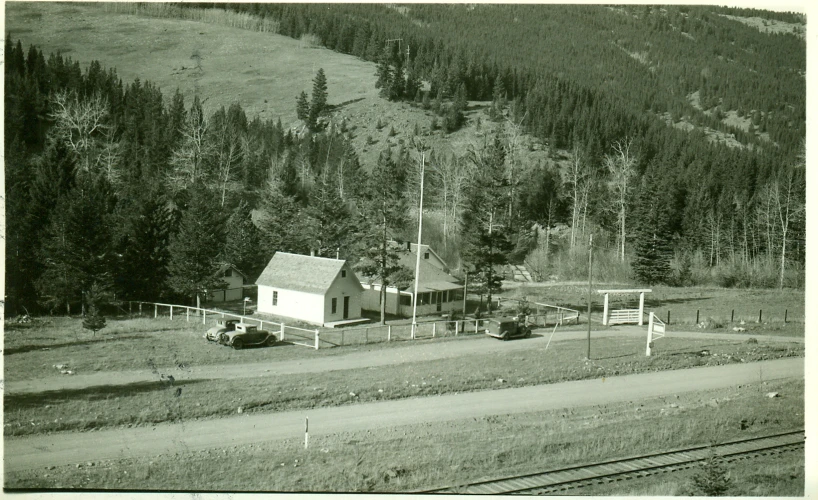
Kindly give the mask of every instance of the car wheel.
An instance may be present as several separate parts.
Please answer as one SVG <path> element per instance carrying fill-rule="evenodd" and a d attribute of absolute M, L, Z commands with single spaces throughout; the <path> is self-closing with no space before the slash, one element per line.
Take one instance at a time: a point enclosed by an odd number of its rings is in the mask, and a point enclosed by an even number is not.
<path fill-rule="evenodd" d="M 508 341 L 510 338 L 510 336 L 507 331 L 506 333 L 503 334 L 502 339 L 504 341 Z"/>
<path fill-rule="evenodd" d="M 531 328 L 526 328 L 525 334 L 525 338 L 527 338 L 531 337 Z"/>
<path fill-rule="evenodd" d="M 266 338 L 265 345 L 269 347 L 274 346 L 277 341 L 277 339 L 275 335 L 270 335 L 267 339 Z"/>
<path fill-rule="evenodd" d="M 229 338 L 227 334 L 223 333 L 219 335 L 218 339 L 220 343 L 225 344 L 229 343 Z"/>
<path fill-rule="evenodd" d="M 241 338 L 234 338 L 232 343 L 232 347 L 237 350 L 239 350 L 243 348 L 244 344 Z"/>

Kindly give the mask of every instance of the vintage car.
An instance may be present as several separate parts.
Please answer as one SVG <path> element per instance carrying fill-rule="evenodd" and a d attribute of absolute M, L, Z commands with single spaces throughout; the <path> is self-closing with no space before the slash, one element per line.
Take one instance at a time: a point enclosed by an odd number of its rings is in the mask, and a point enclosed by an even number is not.
<path fill-rule="evenodd" d="M 212 327 L 205 333 L 204 338 L 210 341 L 218 341 L 220 336 L 222 333 L 235 330 L 235 325 L 241 322 L 237 319 L 229 319 L 221 318 L 216 320 L 216 326 Z"/>
<path fill-rule="evenodd" d="M 234 330 L 222 332 L 219 336 L 218 342 L 223 345 L 230 346 L 237 350 L 247 346 L 272 346 L 278 341 L 277 337 L 273 334 L 265 330 L 259 330 L 257 326 L 244 323 L 236 323 Z"/>
<path fill-rule="evenodd" d="M 503 317 L 499 318 L 492 318 L 485 320 L 485 334 L 505 341 L 514 338 L 527 338 L 531 336 L 531 327 L 526 324 L 525 318 L 513 317 Z"/>

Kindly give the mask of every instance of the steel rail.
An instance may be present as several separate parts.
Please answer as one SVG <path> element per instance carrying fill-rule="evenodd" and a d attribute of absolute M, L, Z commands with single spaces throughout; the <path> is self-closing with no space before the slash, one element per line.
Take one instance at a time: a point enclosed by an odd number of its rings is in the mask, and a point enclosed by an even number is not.
<path fill-rule="evenodd" d="M 583 487 L 589 485 L 647 476 L 657 473 L 689 468 L 706 459 L 711 451 L 727 461 L 799 449 L 803 448 L 805 439 L 804 430 L 794 431 L 738 440 L 716 444 L 711 446 L 699 446 L 599 462 L 594 463 L 514 476 L 468 483 L 441 488 L 415 492 L 431 494 L 437 493 L 452 494 L 511 494 L 516 493 L 543 494 Z"/>

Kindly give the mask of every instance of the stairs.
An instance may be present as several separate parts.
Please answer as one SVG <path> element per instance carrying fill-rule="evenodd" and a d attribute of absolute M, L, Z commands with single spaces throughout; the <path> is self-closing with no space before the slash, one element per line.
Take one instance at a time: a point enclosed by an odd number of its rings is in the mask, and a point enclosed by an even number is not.
<path fill-rule="evenodd" d="M 521 265 L 509 265 L 510 268 L 513 274 L 513 281 L 528 282 L 532 282 L 533 280 L 531 275 L 525 267 Z"/>

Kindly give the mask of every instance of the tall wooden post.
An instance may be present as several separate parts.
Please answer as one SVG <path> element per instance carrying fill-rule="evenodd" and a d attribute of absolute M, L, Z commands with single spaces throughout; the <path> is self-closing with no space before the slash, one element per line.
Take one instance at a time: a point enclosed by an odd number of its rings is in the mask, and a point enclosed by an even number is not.
<path fill-rule="evenodd" d="M 591 359 L 591 309 L 592 287 L 592 260 L 593 240 L 593 236 L 591 233 L 589 241 L 589 249 L 588 292 L 588 299 L 587 312 L 588 318 L 587 341 L 587 353 L 586 355 L 587 359 Z M 605 296 L 605 314 L 607 314 L 607 293 Z M 605 315 L 603 318 L 603 323 L 604 321 Z"/>
<path fill-rule="evenodd" d="M 643 325 L 643 320 L 644 302 L 645 294 L 644 292 L 640 292 L 639 307 L 639 318 L 638 325 L 641 326 Z"/>
<path fill-rule="evenodd" d="M 605 292 L 604 296 L 603 313 L 603 319 L 602 323 L 604 327 L 608 325 L 609 301 L 609 294 Z"/>

